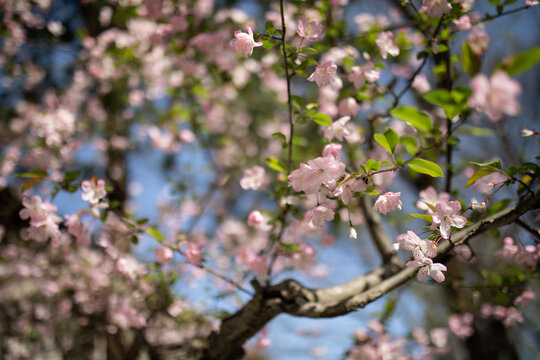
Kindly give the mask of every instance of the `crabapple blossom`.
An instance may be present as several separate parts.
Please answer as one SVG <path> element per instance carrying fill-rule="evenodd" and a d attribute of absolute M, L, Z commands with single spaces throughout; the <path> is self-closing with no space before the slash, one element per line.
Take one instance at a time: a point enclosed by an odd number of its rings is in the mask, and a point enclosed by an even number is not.
<path fill-rule="evenodd" d="M 260 211 L 256 210 L 250 213 L 247 220 L 248 226 L 253 226 L 258 225 L 262 223 L 264 219 L 264 216 Z"/>
<path fill-rule="evenodd" d="M 334 211 L 330 208 L 323 205 L 319 205 L 307 212 L 305 216 L 306 220 L 310 226 L 317 227 L 322 227 L 325 221 L 329 221 L 334 219 Z"/>
<path fill-rule="evenodd" d="M 348 75 L 348 80 L 353 83 L 356 90 L 359 90 L 363 86 L 365 82 L 372 83 L 376 82 L 380 77 L 381 73 L 381 69 L 374 67 L 374 64 L 372 62 L 368 62 L 362 66 L 353 66 L 351 69 L 352 73 Z"/>
<path fill-rule="evenodd" d="M 86 180 L 82 182 L 81 187 L 83 191 L 81 196 L 83 200 L 88 201 L 92 205 L 96 204 L 105 197 L 107 193 L 105 189 L 105 181 L 101 179 L 93 178 L 90 181 Z"/>
<path fill-rule="evenodd" d="M 488 45 L 490 39 L 488 33 L 484 30 L 477 27 L 474 27 L 470 33 L 467 37 L 467 40 L 469 43 L 473 52 L 478 56 L 480 56 L 486 53 Z"/>
<path fill-rule="evenodd" d="M 471 23 L 470 18 L 468 15 L 464 15 L 458 19 L 453 20 L 454 25 L 455 25 L 458 30 L 463 31 L 470 30 L 472 26 Z"/>
<path fill-rule="evenodd" d="M 327 157 L 329 156 L 334 158 L 335 160 L 340 161 L 340 150 L 342 149 L 342 145 L 340 144 L 335 143 L 331 143 L 326 145 L 323 149 L 322 154 L 323 157 Z"/>
<path fill-rule="evenodd" d="M 373 207 L 373 209 L 377 210 L 384 215 L 393 210 L 397 207 L 400 211 L 402 207 L 402 203 L 399 198 L 401 194 L 400 192 L 396 193 L 390 192 L 386 192 L 378 197 Z"/>
<path fill-rule="evenodd" d="M 350 97 L 348 97 L 342 100 L 341 100 L 338 106 L 339 114 L 343 116 L 351 116 L 351 117 L 356 115 L 360 109 L 360 107 L 354 98 Z"/>
<path fill-rule="evenodd" d="M 309 81 L 316 82 L 318 87 L 322 87 L 326 86 L 335 82 L 337 77 L 337 65 L 332 61 L 326 61 L 318 65 L 317 64 L 315 71 L 306 79 Z"/>
<path fill-rule="evenodd" d="M 420 11 L 422 13 L 426 12 L 425 13 L 430 17 L 437 18 L 449 13 L 452 8 L 451 4 L 446 0 L 423 0 L 422 8 L 421 6 Z"/>
<path fill-rule="evenodd" d="M 439 282 L 443 282 L 445 279 L 443 272 L 447 270 L 446 266 L 442 264 L 438 263 L 434 263 L 430 258 L 424 257 L 420 257 L 412 261 L 407 262 L 406 267 L 420 267 L 417 276 L 418 280 L 422 281 L 426 280 L 428 276 L 431 276 L 435 281 Z"/>
<path fill-rule="evenodd" d="M 309 160 L 307 165 L 303 163 L 300 164 L 300 168 L 293 171 L 288 178 L 292 186 L 295 191 L 303 191 L 307 194 L 311 194 L 317 192 L 322 185 L 326 185 L 330 189 L 334 189 L 338 181 L 345 173 L 345 164 L 332 157 L 317 157 L 319 158 Z"/>
<path fill-rule="evenodd" d="M 540 4 L 540 1 L 538 0 L 525 0 L 525 4 L 529 6 L 533 6 L 538 5 Z"/>
<path fill-rule="evenodd" d="M 323 25 L 317 20 L 312 20 L 307 17 L 301 17 L 298 22 L 297 34 L 301 37 L 309 41 L 315 41 L 319 39 L 322 35 L 324 31 Z"/>
<path fill-rule="evenodd" d="M 357 239 L 357 232 L 355 228 L 351 225 L 350 227 L 349 225 L 349 237 L 353 239 Z"/>
<path fill-rule="evenodd" d="M 520 105 L 516 98 L 521 92 L 521 87 L 519 83 L 511 78 L 503 70 L 498 70 L 488 79 L 485 75 L 481 74 L 476 75 L 471 81 L 471 85 L 473 93 L 469 100 L 469 105 L 487 114 L 491 121 L 496 122 L 500 120 L 504 114 L 513 116 L 518 114 L 520 110 Z"/>
<path fill-rule="evenodd" d="M 348 174 L 346 174 L 343 183 L 336 188 L 333 195 L 337 197 L 341 197 L 341 199 L 346 206 L 352 198 L 352 197 L 355 192 L 361 192 L 366 190 L 367 184 L 361 179 L 357 178 L 350 180 L 346 180 L 351 176 Z"/>
<path fill-rule="evenodd" d="M 409 230 L 406 234 L 402 234 L 397 238 L 399 245 L 399 247 L 407 251 L 411 251 L 414 258 L 417 259 L 425 257 L 433 258 L 437 255 L 436 247 L 432 241 L 427 239 L 420 239 L 414 232 Z"/>
<path fill-rule="evenodd" d="M 198 245 L 192 242 L 191 241 L 188 245 L 188 249 L 185 253 L 186 259 L 188 261 L 192 264 L 196 266 L 199 265 L 199 264 L 203 257 L 202 249 L 202 245 Z"/>
<path fill-rule="evenodd" d="M 172 259 L 174 255 L 172 250 L 168 247 L 164 246 L 160 247 L 154 251 L 154 255 L 156 256 L 158 262 L 162 265 L 166 264 L 167 263 Z"/>
<path fill-rule="evenodd" d="M 458 215 L 461 211 L 461 204 L 457 201 L 438 201 L 435 206 L 435 212 L 432 217 L 433 221 L 432 228 L 434 228 L 439 225 L 441 234 L 444 239 L 450 239 L 451 227 L 453 226 L 457 228 L 463 228 L 466 224 L 467 220 L 464 216 Z"/>
<path fill-rule="evenodd" d="M 250 26 L 246 26 L 247 34 L 242 32 L 238 30 L 234 32 L 235 39 L 230 41 L 230 45 L 236 53 L 240 54 L 247 58 L 249 56 L 253 53 L 254 47 L 258 47 L 264 44 L 261 42 L 255 42 L 252 30 Z"/>
<path fill-rule="evenodd" d="M 265 169 L 260 166 L 255 165 L 250 169 L 244 169 L 242 180 L 241 178 L 240 182 L 240 186 L 245 190 L 257 190 L 263 185 L 265 178 Z"/>
<path fill-rule="evenodd" d="M 345 137 L 350 136 L 351 132 L 346 126 L 347 122 L 352 118 L 349 116 L 344 116 L 335 121 L 329 126 L 325 128 L 324 132 L 324 136 L 328 141 L 332 141 L 334 138 L 340 141 L 343 141 Z"/>
<path fill-rule="evenodd" d="M 523 293 L 514 300 L 514 304 L 521 304 L 524 306 L 522 307 L 527 307 L 529 303 L 533 301 L 536 297 L 536 295 L 529 286 Z"/>
<path fill-rule="evenodd" d="M 416 205 L 417 208 L 425 211 L 429 214 L 433 214 L 433 209 L 438 201 L 449 201 L 451 196 L 447 193 L 443 193 L 437 194 L 436 189 L 430 186 L 420 192 L 419 195 L 420 198 Z"/>
<path fill-rule="evenodd" d="M 385 31 L 387 32 L 382 32 L 377 35 L 377 39 L 375 41 L 379 49 L 381 55 L 383 59 L 386 59 L 388 54 L 395 57 L 399 55 L 400 51 L 399 46 L 398 48 L 394 42 L 393 33 L 389 31 Z"/>
<path fill-rule="evenodd" d="M 425 75 L 424 74 L 420 74 L 415 77 L 415 78 L 412 83 L 412 87 L 420 93 L 423 94 L 428 92 L 432 89 Z"/>
<path fill-rule="evenodd" d="M 465 339 L 471 336 L 474 332 L 473 327 L 474 315 L 468 312 L 460 315 L 458 314 L 454 314 L 449 317 L 448 324 L 451 331 L 457 336 L 462 339 Z"/>

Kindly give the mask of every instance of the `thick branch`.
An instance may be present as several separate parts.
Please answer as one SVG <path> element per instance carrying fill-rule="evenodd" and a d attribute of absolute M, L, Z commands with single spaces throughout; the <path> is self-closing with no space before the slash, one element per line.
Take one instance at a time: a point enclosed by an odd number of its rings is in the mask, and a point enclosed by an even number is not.
<path fill-rule="evenodd" d="M 274 286 L 262 290 L 257 282 L 253 283 L 256 290 L 255 296 L 241 309 L 236 313 L 223 321 L 219 332 L 214 332 L 209 339 L 209 346 L 204 359 L 233 359 L 241 357 L 243 353 L 242 345 L 266 325 L 272 318 L 281 313 L 287 313 L 294 316 L 318 318 L 327 318 L 341 316 L 364 307 L 414 277 L 418 269 L 390 263 L 343 284 L 321 289 L 310 289 L 293 280 L 286 280 Z M 521 201 L 516 205 L 481 221 L 455 234 L 452 238 L 452 242 L 444 241 L 439 244 L 439 254 L 435 261 L 444 261 L 454 246 L 462 244 L 476 236 L 489 230 L 507 225 L 515 221 L 525 213 L 540 206 L 540 191 L 535 194 Z"/>

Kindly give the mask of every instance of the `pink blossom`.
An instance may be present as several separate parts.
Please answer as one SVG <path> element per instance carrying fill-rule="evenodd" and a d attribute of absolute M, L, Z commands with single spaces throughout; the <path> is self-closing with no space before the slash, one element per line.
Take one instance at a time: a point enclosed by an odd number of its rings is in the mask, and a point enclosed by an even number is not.
<path fill-rule="evenodd" d="M 474 77 L 471 82 L 473 93 L 469 100 L 469 105 L 487 114 L 491 121 L 496 122 L 502 118 L 504 114 L 513 116 L 518 114 L 520 110 L 520 105 L 515 98 L 521 93 L 521 87 L 519 83 L 511 78 L 503 70 L 498 70 L 493 74 L 489 80 L 485 75 L 479 74 Z"/>
<path fill-rule="evenodd" d="M 472 335 L 474 331 L 473 326 L 474 317 L 472 313 L 467 312 L 461 315 L 455 314 L 451 315 L 448 321 L 449 328 L 454 334 L 462 339 L 466 339 Z"/>
<path fill-rule="evenodd" d="M 101 199 L 105 197 L 107 193 L 105 189 L 105 181 L 100 179 L 99 181 L 97 178 L 92 178 L 90 181 L 86 180 L 82 182 L 81 187 L 83 191 L 81 196 L 83 200 L 88 201 L 92 205 L 97 204 Z"/>
<path fill-rule="evenodd" d="M 55 214 L 57 210 L 56 206 L 47 201 L 43 202 L 40 197 L 36 195 L 29 200 L 27 199 L 23 199 L 23 204 L 24 208 L 20 210 L 19 215 L 23 220 L 30 219 L 30 228 L 26 229 L 24 236 L 39 242 L 44 242 L 50 238 L 54 240 L 58 238 L 61 234 L 58 224 L 63 220 L 59 216 Z"/>
<path fill-rule="evenodd" d="M 535 293 L 534 293 L 530 287 L 528 287 L 523 293 L 514 300 L 514 304 L 516 305 L 522 303 L 523 307 L 527 307 L 528 304 L 533 301 L 536 297 Z"/>
<path fill-rule="evenodd" d="M 250 169 L 245 169 L 243 175 L 242 179 L 240 181 L 240 186 L 245 190 L 251 189 L 253 190 L 257 190 L 263 185 L 265 178 L 265 169 L 259 166 L 254 166 Z"/>
<path fill-rule="evenodd" d="M 538 5 L 540 4 L 540 1 L 538 0 L 525 0 L 525 4 L 529 6 L 533 6 Z"/>
<path fill-rule="evenodd" d="M 428 16 L 433 18 L 437 18 L 449 13 L 452 8 L 451 4 L 446 0 L 424 0 L 421 8 L 420 9 L 421 13 L 425 12 Z"/>
<path fill-rule="evenodd" d="M 351 225 L 350 227 L 349 225 L 349 237 L 353 239 L 357 239 L 357 232 L 355 228 Z"/>
<path fill-rule="evenodd" d="M 349 82 L 352 82 L 356 90 L 361 89 L 365 81 L 372 83 L 376 82 L 380 77 L 381 69 L 374 67 L 374 64 L 372 62 L 368 62 L 362 66 L 353 66 L 351 69 L 352 73 L 348 75 Z"/>
<path fill-rule="evenodd" d="M 457 19 L 453 20 L 454 25 L 456 25 L 456 28 L 461 31 L 463 31 L 470 30 L 472 26 L 471 23 L 470 18 L 468 15 L 464 15 Z"/>
<path fill-rule="evenodd" d="M 242 32 L 238 30 L 234 32 L 235 39 L 230 41 L 230 45 L 236 53 L 242 54 L 246 58 L 253 53 L 253 47 L 258 47 L 264 44 L 261 42 L 255 42 L 252 31 L 251 27 L 247 26 L 247 34 Z"/>
<path fill-rule="evenodd" d="M 429 258 L 425 257 L 421 257 L 411 261 L 407 262 L 406 266 L 411 267 L 421 267 L 418 272 L 417 275 L 418 280 L 422 281 L 426 280 L 428 276 L 431 276 L 436 282 L 442 282 L 446 279 L 443 272 L 447 270 L 446 266 L 440 263 L 435 263 Z"/>
<path fill-rule="evenodd" d="M 519 249 L 514 243 L 514 240 L 510 237 L 505 237 L 504 240 L 504 244 L 502 249 L 497 251 L 495 255 L 503 259 L 508 260 L 512 260 L 514 256 L 518 253 Z"/>
<path fill-rule="evenodd" d="M 68 233 L 74 236 L 76 240 L 79 245 L 89 245 L 91 242 L 89 231 L 84 225 L 80 219 L 80 215 L 76 213 L 72 215 L 64 215 L 65 220 L 66 218 L 65 224 L 68 229 Z"/>
<path fill-rule="evenodd" d="M 235 257 L 237 263 L 247 265 L 249 270 L 250 271 L 258 275 L 262 275 L 266 273 L 267 269 L 267 264 L 264 258 L 259 256 L 251 249 L 244 247 L 239 247 L 236 251 L 236 259 Z"/>
<path fill-rule="evenodd" d="M 264 220 L 264 216 L 260 211 L 256 210 L 254 211 L 253 211 L 249 214 L 247 222 L 248 226 L 253 226 L 261 224 Z"/>
<path fill-rule="evenodd" d="M 334 219 L 334 211 L 330 208 L 323 205 L 319 205 L 306 213 L 305 218 L 310 225 L 314 227 L 322 227 L 325 221 L 329 221 Z"/>
<path fill-rule="evenodd" d="M 407 234 L 403 234 L 397 237 L 399 247 L 407 251 L 411 251 L 414 258 L 417 259 L 425 257 L 434 258 L 437 254 L 437 249 L 433 241 L 426 239 L 421 239 L 412 231 L 408 231 Z"/>
<path fill-rule="evenodd" d="M 158 262 L 162 265 L 163 265 L 169 262 L 173 257 L 173 251 L 169 248 L 165 246 L 162 246 L 155 250 L 154 254 L 156 257 Z"/>
<path fill-rule="evenodd" d="M 339 196 L 345 205 L 349 203 L 352 197 L 355 192 L 361 192 L 366 190 L 367 186 L 365 182 L 362 179 L 357 178 L 350 180 L 344 182 L 336 188 L 333 194 L 335 196 Z M 351 176 L 347 173 L 344 180 L 346 180 Z"/>
<path fill-rule="evenodd" d="M 340 150 L 342 149 L 342 145 L 340 144 L 335 143 L 331 143 L 324 146 L 322 154 L 323 157 L 327 157 L 329 156 L 334 158 L 335 160 L 340 161 Z"/>
<path fill-rule="evenodd" d="M 360 109 L 360 107 L 354 98 L 350 97 L 341 100 L 338 106 L 339 114 L 343 116 L 351 116 L 351 117 L 356 115 Z"/>
<path fill-rule="evenodd" d="M 435 208 L 436 203 L 439 201 L 449 201 L 451 196 L 447 193 L 438 194 L 434 187 L 430 186 L 424 190 L 420 191 L 419 196 L 420 198 L 416 205 L 418 209 L 426 211 L 429 214 L 433 214 L 432 208 Z"/>
<path fill-rule="evenodd" d="M 324 30 L 323 25 L 317 20 L 311 20 L 307 17 L 301 17 L 298 22 L 298 27 L 297 32 L 299 36 L 309 41 L 315 41 L 319 39 L 322 35 Z"/>
<path fill-rule="evenodd" d="M 412 83 L 412 87 L 416 90 L 421 94 L 428 93 L 431 89 L 431 87 L 425 75 L 424 74 L 420 74 L 415 77 L 415 78 Z"/>
<path fill-rule="evenodd" d="M 188 249 L 185 254 L 187 260 L 192 264 L 196 266 L 199 265 L 199 264 L 203 257 L 202 249 L 202 245 L 198 245 L 192 242 L 191 241 L 188 245 Z"/>
<path fill-rule="evenodd" d="M 303 191 L 307 194 L 311 194 L 317 192 L 322 185 L 326 185 L 330 189 L 334 189 L 338 180 L 345 174 L 345 164 L 332 157 L 320 157 L 308 161 L 308 164 L 301 163 L 300 168 L 293 171 L 288 178 L 292 186 L 295 191 Z"/>
<path fill-rule="evenodd" d="M 324 136 L 328 141 L 332 141 L 335 138 L 340 141 L 343 141 L 345 137 L 350 136 L 351 132 L 346 126 L 347 122 L 351 119 L 350 116 L 344 116 L 335 121 L 329 126 L 325 128 L 324 132 Z"/>
<path fill-rule="evenodd" d="M 335 82 L 337 77 L 337 65 L 332 61 L 326 61 L 318 65 L 317 64 L 315 71 L 306 79 L 309 81 L 315 81 L 318 87 L 323 87 Z"/>
<path fill-rule="evenodd" d="M 393 34 L 389 31 L 385 31 L 387 32 L 382 32 L 377 35 L 377 39 L 375 41 L 379 49 L 381 55 L 383 59 L 386 59 L 388 54 L 395 57 L 399 55 L 400 51 L 399 46 L 398 48 L 394 42 Z"/>
<path fill-rule="evenodd" d="M 435 206 L 435 212 L 433 215 L 433 221 L 432 228 L 437 224 L 439 225 L 441 234 L 443 238 L 448 239 L 450 238 L 451 228 L 453 226 L 457 228 L 463 228 L 466 224 L 467 220 L 464 216 L 458 215 L 461 211 L 461 204 L 457 201 L 438 201 Z"/>
<path fill-rule="evenodd" d="M 478 56 L 485 54 L 487 50 L 489 41 L 490 40 L 489 36 L 485 30 L 475 27 L 470 33 L 467 38 L 473 52 Z"/>
<path fill-rule="evenodd" d="M 402 206 L 402 203 L 399 198 L 401 194 L 400 192 L 396 193 L 390 192 L 386 192 L 378 197 L 373 207 L 374 209 L 378 210 L 381 214 L 385 215 L 389 212 L 395 209 L 396 207 L 401 210 Z"/>

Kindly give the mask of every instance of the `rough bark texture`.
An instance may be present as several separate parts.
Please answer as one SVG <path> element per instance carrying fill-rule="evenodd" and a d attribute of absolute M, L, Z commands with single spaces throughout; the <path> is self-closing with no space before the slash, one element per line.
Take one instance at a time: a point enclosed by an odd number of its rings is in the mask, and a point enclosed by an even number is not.
<path fill-rule="evenodd" d="M 286 313 L 294 316 L 316 318 L 329 318 L 344 315 L 364 307 L 399 286 L 407 282 L 416 275 L 418 269 L 405 267 L 400 260 L 393 260 L 381 267 L 345 283 L 322 289 L 311 289 L 306 287 L 294 280 L 286 280 L 276 285 L 262 289 L 257 281 L 252 282 L 256 291 L 254 297 L 237 312 L 223 321 L 220 330 L 212 333 L 209 339 L 208 348 L 203 358 L 213 360 L 224 359 L 240 359 L 244 353 L 242 346 L 250 338 L 263 328 L 268 322 L 281 313 Z M 465 243 L 474 237 L 492 229 L 507 225 L 517 220 L 521 215 L 540 206 L 540 191 L 521 200 L 517 205 L 485 219 L 457 233 L 451 238 L 451 242 L 445 241 L 439 244 L 439 254 L 434 262 L 443 262 L 447 260 L 453 247 Z"/>

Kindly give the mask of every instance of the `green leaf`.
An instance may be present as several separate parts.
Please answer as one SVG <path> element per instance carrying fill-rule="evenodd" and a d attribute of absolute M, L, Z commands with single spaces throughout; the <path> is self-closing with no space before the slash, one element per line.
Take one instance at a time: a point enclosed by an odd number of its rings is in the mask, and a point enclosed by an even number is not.
<path fill-rule="evenodd" d="M 409 161 L 407 165 L 413 170 L 417 172 L 429 175 L 433 177 L 444 177 L 444 174 L 442 170 L 436 163 L 424 159 L 416 158 Z"/>
<path fill-rule="evenodd" d="M 149 227 L 148 229 L 147 227 L 146 233 L 159 242 L 165 242 L 165 238 L 161 232 L 157 229 L 154 227 Z"/>
<path fill-rule="evenodd" d="M 315 113 L 317 114 L 313 115 L 312 120 L 316 123 L 322 126 L 330 126 L 333 122 L 331 118 L 327 114 L 321 113 Z"/>
<path fill-rule="evenodd" d="M 367 171 L 375 171 L 379 170 L 381 166 L 381 162 L 373 159 L 370 159 L 366 162 L 365 166 Z"/>
<path fill-rule="evenodd" d="M 38 176 L 36 177 L 31 178 L 22 186 L 22 190 L 23 192 L 31 188 L 31 187 L 47 178 Z"/>
<path fill-rule="evenodd" d="M 471 77 L 478 73 L 480 69 L 480 58 L 474 53 L 470 44 L 466 41 L 464 41 L 462 47 L 461 64 L 463 68 Z"/>
<path fill-rule="evenodd" d="M 417 144 L 416 139 L 410 136 L 404 136 L 400 138 L 400 143 L 405 146 L 406 149 L 408 153 L 412 155 L 416 155 L 417 149 Z"/>
<path fill-rule="evenodd" d="M 265 24 L 265 29 L 268 34 L 271 35 L 274 33 L 274 26 L 272 22 L 271 21 L 267 21 Z"/>
<path fill-rule="evenodd" d="M 395 131 L 390 128 L 387 128 L 384 134 L 392 151 L 390 152 L 392 153 L 394 152 L 396 147 L 399 143 L 399 137 Z"/>
<path fill-rule="evenodd" d="M 286 143 L 286 137 L 283 133 L 277 132 L 275 133 L 273 133 L 272 136 L 273 137 L 282 141 L 285 143 Z"/>
<path fill-rule="evenodd" d="M 265 161 L 270 168 L 279 172 L 286 172 L 286 166 L 280 161 L 276 158 L 272 157 L 270 158 L 266 158 Z"/>
<path fill-rule="evenodd" d="M 519 73 L 527 70 L 533 66 L 540 61 L 540 47 L 530 49 L 508 58 L 504 60 L 498 67 L 504 70 L 511 76 L 515 75 Z"/>
<path fill-rule="evenodd" d="M 394 164 L 389 161 L 386 160 L 382 162 L 382 166 L 383 165 L 387 167 L 394 167 Z"/>
<path fill-rule="evenodd" d="M 501 163 L 498 159 L 497 161 L 488 162 L 484 163 L 472 162 L 469 163 L 480 167 L 485 167 L 492 168 L 500 170 L 502 169 Z"/>
<path fill-rule="evenodd" d="M 305 55 L 314 55 L 319 53 L 319 51 L 317 49 L 309 47 L 304 47 L 306 48 L 300 48 L 298 51 L 298 53 L 301 53 Z"/>
<path fill-rule="evenodd" d="M 391 154 L 392 154 L 392 149 L 387 139 L 384 134 L 376 133 L 375 135 L 374 133 L 374 138 L 376 141 L 378 143 Z"/>
<path fill-rule="evenodd" d="M 479 179 L 496 171 L 495 169 L 491 168 L 480 168 L 469 178 L 466 184 L 466 188 L 472 185 Z"/>
<path fill-rule="evenodd" d="M 78 178 L 80 174 L 80 171 L 76 170 L 75 171 L 71 171 L 66 173 L 62 181 L 66 183 L 69 183 L 74 180 Z"/>
<path fill-rule="evenodd" d="M 419 130 L 429 132 L 432 128 L 431 120 L 429 116 L 421 112 L 417 109 L 409 106 L 404 106 L 397 108 L 390 111 L 390 114 L 394 117 L 402 121 L 408 122 L 414 127 Z"/>
<path fill-rule="evenodd" d="M 410 216 L 417 218 L 418 218 L 422 219 L 431 224 L 433 221 L 432 217 L 431 215 L 421 214 L 410 214 Z"/>
<path fill-rule="evenodd" d="M 482 136 L 493 136 L 494 134 L 493 130 L 492 130 L 488 128 L 483 128 L 471 126 L 463 126 L 459 128 L 453 133 L 456 135 L 461 135 Z"/>
<path fill-rule="evenodd" d="M 42 177 L 46 178 L 48 175 L 49 174 L 45 171 L 41 169 L 36 169 L 25 172 L 16 174 L 14 175 L 18 177 L 31 178 L 38 177 Z"/>
<path fill-rule="evenodd" d="M 304 102 L 303 98 L 299 96 L 293 95 L 291 95 L 291 102 L 294 108 L 298 109 L 302 109 Z"/>

